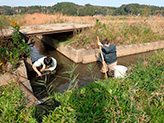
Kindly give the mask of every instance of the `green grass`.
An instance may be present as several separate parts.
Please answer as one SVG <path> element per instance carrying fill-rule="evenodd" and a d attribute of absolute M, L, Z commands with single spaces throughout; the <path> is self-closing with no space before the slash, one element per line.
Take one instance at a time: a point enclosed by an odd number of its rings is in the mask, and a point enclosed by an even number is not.
<path fill-rule="evenodd" d="M 36 123 L 36 121 L 33 114 L 34 114 L 34 107 L 28 108 L 26 106 L 25 100 L 23 96 L 25 96 L 24 95 L 19 86 L 14 82 L 13 82 L 6 86 L 1 86 L 0 89 L 0 122 L 3 123 L 24 123 L 22 122 L 31 123 Z"/>
<path fill-rule="evenodd" d="M 155 123 L 153 122 L 159 123 L 164 122 L 164 113 L 163 115 L 164 109 L 163 91 L 164 79 L 164 50 L 161 52 L 156 54 L 156 56 L 147 59 L 148 64 L 143 66 L 143 62 L 142 58 L 136 65 L 133 65 L 133 68 L 127 78 L 121 79 L 113 79 L 99 80 L 94 83 L 89 83 L 88 86 L 82 88 L 78 88 L 74 90 L 65 92 L 64 94 L 58 93 L 55 94 L 55 99 L 59 101 L 62 105 L 55 109 L 52 113 L 47 116 L 43 117 L 43 122 L 49 121 L 52 122 L 61 122 L 59 121 L 68 122 L 114 122 L 148 122 Z"/>
<path fill-rule="evenodd" d="M 94 122 L 99 123 L 120 122 L 135 123 L 139 122 L 160 123 L 164 122 L 164 94 L 163 96 L 164 90 L 164 50 L 159 51 L 153 56 L 143 59 L 141 58 L 136 64 L 132 65 L 130 70 L 126 78 L 111 78 L 103 80 L 96 80 L 93 84 L 93 82 L 84 87 L 80 88 L 76 88 L 72 90 L 68 90 L 63 93 L 56 93 L 52 95 L 51 94 L 52 98 L 60 102 L 61 104 L 60 106 L 49 112 L 49 114 L 43 116 L 42 119 L 43 123 L 54 123 L 58 122 L 75 123 L 87 123 Z M 35 108 L 33 107 L 29 108 L 25 107 L 25 105 L 22 92 L 17 84 L 13 83 L 11 85 L 0 87 L 0 122 L 29 122 L 31 123 L 36 122 L 34 118 L 34 114 Z"/>

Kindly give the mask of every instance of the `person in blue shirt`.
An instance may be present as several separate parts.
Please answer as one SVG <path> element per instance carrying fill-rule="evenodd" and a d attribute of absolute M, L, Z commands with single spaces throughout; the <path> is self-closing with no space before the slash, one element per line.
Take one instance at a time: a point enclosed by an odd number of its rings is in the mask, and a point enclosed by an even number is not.
<path fill-rule="evenodd" d="M 104 73 L 107 72 L 108 72 L 109 77 L 110 76 L 113 76 L 114 74 L 114 66 L 117 65 L 117 57 L 116 46 L 111 44 L 110 43 L 108 39 L 103 40 L 102 42 L 98 42 L 98 45 L 101 46 L 102 54 L 103 52 L 104 61 L 102 61 L 102 58 L 100 53 L 99 55 L 99 59 L 103 66 L 101 70 L 100 71 Z"/>

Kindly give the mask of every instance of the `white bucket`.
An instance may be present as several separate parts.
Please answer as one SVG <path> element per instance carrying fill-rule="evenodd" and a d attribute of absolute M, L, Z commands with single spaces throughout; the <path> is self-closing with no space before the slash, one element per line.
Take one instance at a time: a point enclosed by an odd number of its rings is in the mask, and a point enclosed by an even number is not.
<path fill-rule="evenodd" d="M 126 67 L 122 65 L 117 65 L 115 66 L 114 67 L 114 77 L 117 78 L 122 78 L 126 76 L 127 67 Z"/>

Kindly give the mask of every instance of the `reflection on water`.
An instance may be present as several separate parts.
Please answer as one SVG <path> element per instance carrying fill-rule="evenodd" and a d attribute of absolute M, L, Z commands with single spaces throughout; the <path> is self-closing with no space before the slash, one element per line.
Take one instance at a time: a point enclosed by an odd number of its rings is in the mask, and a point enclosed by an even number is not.
<path fill-rule="evenodd" d="M 60 78 L 63 77 L 68 77 L 68 75 L 64 74 L 62 73 L 66 71 L 70 71 L 68 65 L 72 65 L 76 63 L 74 63 L 70 60 L 55 50 L 47 51 L 46 51 L 43 49 L 38 49 L 35 47 L 33 47 L 34 55 L 35 58 L 37 58 L 43 55 L 48 56 L 54 57 L 57 61 L 57 64 L 56 73 L 53 77 L 55 78 L 55 80 L 53 84 L 55 88 L 55 91 L 62 92 L 68 88 L 69 82 L 68 80 Z M 75 75 L 79 74 L 78 78 L 79 82 L 79 87 L 86 85 L 88 82 L 92 82 L 93 80 L 92 76 L 94 76 L 97 78 L 102 79 L 104 78 L 104 74 L 100 73 L 101 63 L 99 62 L 93 62 L 95 63 L 85 64 L 75 64 L 78 65 L 78 66 L 75 71 Z M 136 63 L 139 57 L 143 57 L 144 58 L 150 55 L 154 54 L 153 50 L 152 52 L 148 52 L 140 54 L 132 55 L 123 57 L 119 57 L 118 59 L 118 63 L 119 65 L 123 65 L 127 67 L 131 65 L 132 64 Z M 91 64 L 92 68 L 92 75 L 88 70 L 88 69 Z"/>

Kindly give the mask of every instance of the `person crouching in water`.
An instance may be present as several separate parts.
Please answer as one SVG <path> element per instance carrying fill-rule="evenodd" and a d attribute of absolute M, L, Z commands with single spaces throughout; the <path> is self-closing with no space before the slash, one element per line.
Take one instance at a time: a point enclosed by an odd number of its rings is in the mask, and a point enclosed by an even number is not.
<path fill-rule="evenodd" d="M 57 62 L 55 58 L 47 56 L 45 56 L 38 59 L 38 60 L 33 63 L 32 67 L 34 71 L 39 75 L 37 76 L 42 76 L 41 72 L 46 71 L 51 71 L 55 70 L 56 66 L 57 66 Z M 43 67 L 39 70 L 38 71 L 38 67 Z"/>
<path fill-rule="evenodd" d="M 102 63 L 102 65 L 103 65 L 101 70 L 100 71 L 104 73 L 108 72 L 108 75 L 111 77 L 115 76 L 114 75 L 114 66 L 117 65 L 117 57 L 116 46 L 111 44 L 110 44 L 109 40 L 106 39 L 101 42 L 98 42 L 98 45 L 102 47 L 101 49 L 104 57 L 104 61 L 102 61 L 102 58 L 100 53 L 99 55 L 99 59 Z"/>

